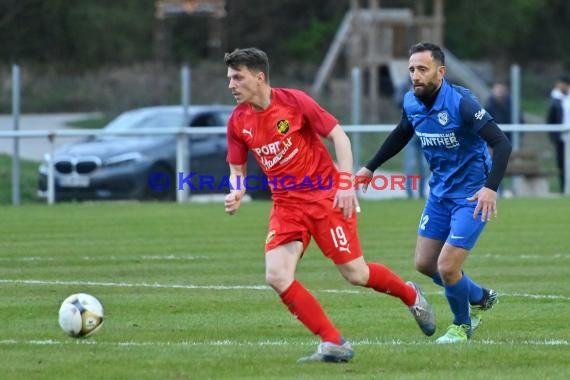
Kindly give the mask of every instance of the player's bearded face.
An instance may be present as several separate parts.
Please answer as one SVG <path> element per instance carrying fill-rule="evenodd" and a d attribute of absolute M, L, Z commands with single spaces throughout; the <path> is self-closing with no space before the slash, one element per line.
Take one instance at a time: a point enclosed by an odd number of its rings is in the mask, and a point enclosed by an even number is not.
<path fill-rule="evenodd" d="M 417 97 L 421 99 L 425 98 L 429 98 L 437 89 L 438 88 L 438 84 L 435 77 L 431 79 L 423 82 L 414 83 L 413 88 L 414 86 L 414 92 Z"/>
<path fill-rule="evenodd" d="M 412 82 L 414 93 L 418 98 L 423 99 L 429 98 L 437 90 L 441 84 L 442 78 L 442 74 L 440 71 L 441 66 L 434 62 L 430 52 L 421 52 L 413 54 L 410 58 L 409 67 L 410 75 Z"/>

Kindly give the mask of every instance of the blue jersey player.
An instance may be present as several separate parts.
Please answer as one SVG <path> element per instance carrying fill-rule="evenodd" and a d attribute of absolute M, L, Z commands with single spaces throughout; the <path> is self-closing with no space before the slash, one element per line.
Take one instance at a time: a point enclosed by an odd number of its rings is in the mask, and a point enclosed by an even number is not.
<path fill-rule="evenodd" d="M 375 155 L 357 174 L 357 183 L 363 183 L 363 191 L 367 186 L 366 179 L 371 179 L 375 169 L 402 150 L 414 134 L 420 139 L 423 152 L 428 163 L 432 174 L 429 182 L 430 192 L 419 223 L 415 259 L 416 269 L 444 288 L 446 297 L 454 317 L 453 322 L 445 334 L 437 339 L 436 343 L 456 343 L 469 341 L 472 333 L 481 323 L 481 312 L 491 308 L 498 300 L 496 291 L 481 286 L 472 280 L 463 270 L 463 264 L 487 222 L 496 214 L 497 189 L 504 175 L 511 150 L 508 139 L 470 91 L 462 87 L 450 84 L 445 79 L 445 57 L 441 48 L 435 44 L 424 42 L 410 47 L 409 72 L 414 87 L 405 95 L 401 120 L 395 129 L 391 132 Z"/>

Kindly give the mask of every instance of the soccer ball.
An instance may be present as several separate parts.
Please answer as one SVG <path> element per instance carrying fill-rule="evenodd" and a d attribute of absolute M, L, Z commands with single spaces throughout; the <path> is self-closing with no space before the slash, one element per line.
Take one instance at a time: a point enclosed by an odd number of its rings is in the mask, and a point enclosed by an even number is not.
<path fill-rule="evenodd" d="M 83 293 L 77 293 L 66 298 L 61 305 L 59 312 L 59 324 L 63 331 L 69 335 L 77 338 L 90 336 L 99 330 L 103 323 L 103 318 L 104 314 L 102 304 L 96 298 L 91 295 Z"/>

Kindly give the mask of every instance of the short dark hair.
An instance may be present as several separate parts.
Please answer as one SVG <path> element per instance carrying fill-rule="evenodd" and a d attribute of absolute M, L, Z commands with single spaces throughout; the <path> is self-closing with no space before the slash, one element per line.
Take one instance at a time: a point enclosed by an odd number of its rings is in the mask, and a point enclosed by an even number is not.
<path fill-rule="evenodd" d="M 570 76 L 566 75 L 561 75 L 563 76 L 560 76 L 558 80 L 561 82 L 565 83 L 566 84 L 570 85 Z"/>
<path fill-rule="evenodd" d="M 263 51 L 254 47 L 249 47 L 251 48 L 236 49 L 230 53 L 226 53 L 224 56 L 224 61 L 227 67 L 237 69 L 241 66 L 245 66 L 248 70 L 260 72 L 264 72 L 267 82 L 269 79 L 269 60 L 267 54 Z"/>
<path fill-rule="evenodd" d="M 427 42 L 420 42 L 410 47 L 409 51 L 409 55 L 411 55 L 419 52 L 430 51 L 432 56 L 434 60 L 439 61 L 444 67 L 445 63 L 445 55 L 442 49 L 437 45 L 433 43 Z"/>

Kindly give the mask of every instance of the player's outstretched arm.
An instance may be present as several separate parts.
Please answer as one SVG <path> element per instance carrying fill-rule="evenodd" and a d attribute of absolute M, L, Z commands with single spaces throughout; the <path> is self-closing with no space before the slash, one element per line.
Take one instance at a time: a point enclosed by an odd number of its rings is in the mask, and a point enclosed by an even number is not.
<path fill-rule="evenodd" d="M 404 148 L 414 135 L 414 130 L 409 122 L 405 113 L 403 113 L 400 121 L 396 127 L 387 137 L 373 157 L 369 161 L 357 174 L 364 176 L 369 175 L 371 180 L 374 171 Z M 366 178 L 362 177 L 359 180 L 361 184 Z M 368 175 L 366 169 L 370 172 Z"/>
<path fill-rule="evenodd" d="M 231 215 L 235 214 L 241 205 L 241 200 L 242 200 L 246 190 L 245 182 L 244 180 L 247 172 L 247 168 L 246 164 L 238 165 L 230 164 L 230 178 L 229 178 L 231 187 L 230 192 L 226 197 L 224 204 L 225 208 L 225 212 Z"/>
<path fill-rule="evenodd" d="M 371 181 L 373 177 L 373 171 L 365 167 L 363 167 L 356 173 L 355 178 L 355 185 L 357 190 L 361 188 L 364 194 L 365 193 L 366 193 L 368 186 Z"/>

